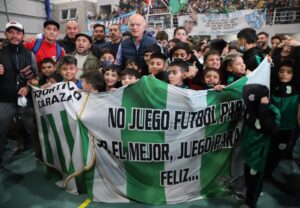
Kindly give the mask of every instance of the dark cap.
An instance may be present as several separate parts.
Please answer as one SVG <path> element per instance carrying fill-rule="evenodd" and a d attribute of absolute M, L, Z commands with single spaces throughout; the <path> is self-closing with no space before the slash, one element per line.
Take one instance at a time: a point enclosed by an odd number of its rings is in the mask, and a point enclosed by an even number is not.
<path fill-rule="evenodd" d="M 243 92 L 242 97 L 247 108 L 248 107 L 254 107 L 261 103 L 260 102 L 261 98 L 265 97 L 266 95 L 268 98 L 269 94 L 269 90 L 265 85 L 257 84 L 248 84 L 243 87 Z"/>
<path fill-rule="evenodd" d="M 49 25 L 53 25 L 57 27 L 59 31 L 60 27 L 59 23 L 53 20 L 48 20 L 44 22 L 44 25 L 43 23 L 44 28 Z"/>
<path fill-rule="evenodd" d="M 79 33 L 75 35 L 75 39 L 76 41 L 78 37 L 83 36 L 87 38 L 90 42 L 91 44 L 92 42 L 92 37 L 85 33 Z"/>

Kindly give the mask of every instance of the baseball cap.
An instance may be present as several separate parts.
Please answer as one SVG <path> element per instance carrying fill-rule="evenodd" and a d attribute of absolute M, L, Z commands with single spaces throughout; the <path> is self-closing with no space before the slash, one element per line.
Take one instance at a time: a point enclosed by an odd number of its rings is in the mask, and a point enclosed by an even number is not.
<path fill-rule="evenodd" d="M 53 25 L 57 27 L 58 31 L 60 28 L 60 27 L 59 23 L 53 20 L 48 20 L 46 21 L 45 21 L 43 25 L 44 27 L 44 28 L 49 25 Z"/>
<path fill-rule="evenodd" d="M 79 33 L 75 35 L 75 39 L 76 41 L 78 37 L 83 36 L 87 38 L 90 42 L 91 44 L 92 42 L 92 37 L 85 33 Z"/>
<path fill-rule="evenodd" d="M 16 21 L 11 21 L 7 23 L 6 26 L 6 31 L 10 28 L 14 28 L 20 31 L 24 32 L 24 28 L 23 25 Z"/>

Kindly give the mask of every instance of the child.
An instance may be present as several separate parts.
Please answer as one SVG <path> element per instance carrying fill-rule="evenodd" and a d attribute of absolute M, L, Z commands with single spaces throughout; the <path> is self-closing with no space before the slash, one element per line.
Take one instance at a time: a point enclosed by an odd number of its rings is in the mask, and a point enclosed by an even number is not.
<path fill-rule="evenodd" d="M 104 67 L 102 71 L 104 75 L 104 79 L 106 86 L 106 91 L 109 91 L 114 90 L 120 86 L 120 71 L 118 67 L 114 65 L 108 67 Z"/>
<path fill-rule="evenodd" d="M 180 59 L 188 63 L 189 67 L 189 72 L 188 70 L 187 75 L 186 84 L 192 89 L 197 90 L 201 89 L 201 75 L 203 71 L 203 67 L 199 62 L 195 56 L 193 55 L 192 51 L 187 43 L 184 43 L 180 42 L 174 46 L 171 53 L 172 58 L 173 59 L 171 60 Z"/>
<path fill-rule="evenodd" d="M 223 62 L 224 68 L 223 70 L 224 72 L 225 83 L 228 85 L 236 81 L 242 77 L 246 75 L 246 66 L 244 63 L 242 56 L 242 54 L 237 52 L 233 52 L 226 55 Z"/>
<path fill-rule="evenodd" d="M 141 68 L 139 64 L 136 60 L 135 58 L 129 58 L 126 63 L 125 66 L 125 68 L 131 68 L 135 70 L 140 73 L 141 73 Z"/>
<path fill-rule="evenodd" d="M 244 86 L 242 95 L 246 108 L 244 116 L 245 120 L 242 135 L 242 142 L 245 174 L 245 180 L 247 191 L 245 204 L 241 206 L 255 208 L 257 203 L 258 198 L 262 189 L 263 181 L 263 176 L 267 157 L 271 140 L 271 136 L 275 133 L 279 125 L 280 117 L 280 113 L 277 108 L 269 103 L 269 91 L 266 86 L 258 84 L 250 84 L 245 86 Z"/>
<path fill-rule="evenodd" d="M 166 66 L 166 56 L 163 54 L 159 52 L 156 52 L 152 54 L 149 61 L 149 67 L 148 65 L 149 70 L 149 74 L 153 75 L 156 78 L 162 81 L 167 82 L 168 82 L 168 75 L 166 71 L 165 72 Z"/>
<path fill-rule="evenodd" d="M 223 85 L 221 85 L 221 75 L 219 70 L 215 68 L 210 68 L 208 67 L 204 69 L 203 74 L 203 85 L 204 89 L 214 89 L 218 91 L 222 90 L 225 86 Z"/>
<path fill-rule="evenodd" d="M 168 53 L 168 47 L 167 49 L 168 41 L 168 34 L 164 31 L 160 31 L 158 32 L 157 32 L 156 36 L 156 40 L 158 44 L 162 47 L 163 51 L 163 52 L 166 56 Z"/>
<path fill-rule="evenodd" d="M 272 87 L 271 96 L 271 100 L 272 104 L 276 106 L 280 111 L 281 115 L 281 119 L 279 128 L 279 132 L 276 134 L 276 138 L 272 139 L 271 147 L 270 152 L 270 156 L 267 164 L 268 176 L 271 177 L 273 171 L 277 166 L 280 160 L 285 157 L 291 158 L 293 147 L 295 144 L 297 137 L 297 129 L 299 125 L 299 116 L 300 112 L 299 97 L 299 93 L 296 89 L 294 83 L 294 62 L 291 60 L 286 60 L 281 62 L 279 66 L 278 77 L 279 81 L 276 85 Z"/>
<path fill-rule="evenodd" d="M 62 82 L 63 80 L 62 76 L 58 73 L 54 73 L 50 75 L 47 78 L 47 79 L 46 83 L 40 86 L 40 88 L 45 89 L 57 83 L 58 82 Z"/>
<path fill-rule="evenodd" d="M 175 28 L 174 33 L 174 38 L 178 39 L 182 42 L 187 43 L 187 38 L 188 38 L 186 29 L 185 28 L 180 26 L 180 27 Z"/>
<path fill-rule="evenodd" d="M 149 64 L 150 58 L 152 54 L 157 52 L 161 52 L 161 48 L 156 44 L 152 44 L 154 45 L 148 45 L 150 46 L 146 47 L 144 54 L 144 59 L 148 67 L 149 67 Z"/>
<path fill-rule="evenodd" d="M 122 86 L 123 86 L 135 83 L 136 82 L 140 79 L 141 75 L 140 74 L 137 70 L 130 68 L 125 68 L 121 73 L 121 80 Z"/>
<path fill-rule="evenodd" d="M 64 82 L 74 82 L 80 90 L 81 88 L 82 90 L 82 85 L 81 81 L 76 79 L 77 67 L 77 61 L 75 57 L 68 55 L 63 57 L 62 57 L 59 62 L 58 67 L 59 72 L 62 77 Z"/>
<path fill-rule="evenodd" d="M 96 93 L 105 91 L 105 82 L 102 73 L 98 71 L 88 71 L 84 73 L 83 73 L 80 78 L 81 78 L 83 91 L 90 93 Z"/>
<path fill-rule="evenodd" d="M 100 68 L 101 68 L 113 65 L 115 61 L 116 57 L 116 56 L 113 51 L 112 49 L 108 48 L 103 48 L 100 53 Z"/>
<path fill-rule="evenodd" d="M 188 71 L 189 67 L 184 61 L 180 60 L 175 60 L 169 64 L 168 71 L 168 72 L 169 83 L 172 85 L 183 88 L 188 89 L 188 86 L 184 84 L 184 80 L 186 79 L 186 75 Z"/>
<path fill-rule="evenodd" d="M 221 65 L 221 58 L 219 52 L 214 50 L 210 50 L 206 52 L 204 56 L 204 68 L 208 67 L 213 68 L 220 69 Z"/>

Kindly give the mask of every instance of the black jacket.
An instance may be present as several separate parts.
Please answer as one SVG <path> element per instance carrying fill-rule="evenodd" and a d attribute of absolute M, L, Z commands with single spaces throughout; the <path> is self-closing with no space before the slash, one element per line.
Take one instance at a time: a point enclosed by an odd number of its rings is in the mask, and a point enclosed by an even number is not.
<path fill-rule="evenodd" d="M 76 49 L 75 42 L 74 42 L 66 35 L 62 40 L 58 40 L 57 43 L 62 47 L 63 47 L 67 55 L 68 54 L 72 54 L 75 50 Z"/>
<path fill-rule="evenodd" d="M 26 85 L 27 80 L 21 76 L 20 71 L 21 70 L 30 65 L 33 72 L 36 73 L 36 66 L 35 59 L 34 55 L 21 44 L 17 46 L 9 44 L 3 47 L 0 51 L 0 62 L 4 67 L 4 74 L 0 76 L 0 102 L 4 102 L 15 103 L 17 102 L 18 95 L 17 93 L 20 88 Z"/>
<path fill-rule="evenodd" d="M 258 48 L 254 47 L 244 52 L 243 57 L 244 62 L 246 66 L 246 69 L 249 69 L 250 71 L 254 71 L 263 60 L 263 57 L 259 51 Z"/>

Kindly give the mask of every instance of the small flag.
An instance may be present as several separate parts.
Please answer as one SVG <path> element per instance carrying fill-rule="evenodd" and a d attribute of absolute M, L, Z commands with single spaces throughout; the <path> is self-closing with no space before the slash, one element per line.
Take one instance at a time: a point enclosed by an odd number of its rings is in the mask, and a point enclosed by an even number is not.
<path fill-rule="evenodd" d="M 170 10 L 172 14 L 175 14 L 182 9 L 184 5 L 189 1 L 187 0 L 170 0 L 169 5 Z"/>

